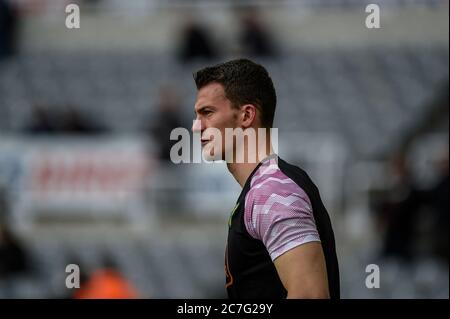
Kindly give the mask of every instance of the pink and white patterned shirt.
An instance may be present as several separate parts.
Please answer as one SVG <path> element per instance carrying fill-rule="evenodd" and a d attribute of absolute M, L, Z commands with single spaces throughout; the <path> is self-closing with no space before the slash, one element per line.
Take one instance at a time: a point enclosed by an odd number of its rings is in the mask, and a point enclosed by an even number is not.
<path fill-rule="evenodd" d="M 253 176 L 250 183 L 250 189 L 247 194 L 245 200 L 245 206 L 244 219 L 246 228 L 248 232 L 253 238 L 261 240 L 266 247 L 273 262 L 278 257 L 288 251 L 298 246 L 306 243 L 320 240 L 313 214 L 310 200 L 304 190 L 298 186 L 295 182 L 284 174 L 279 168 L 275 157 L 263 162 Z"/>

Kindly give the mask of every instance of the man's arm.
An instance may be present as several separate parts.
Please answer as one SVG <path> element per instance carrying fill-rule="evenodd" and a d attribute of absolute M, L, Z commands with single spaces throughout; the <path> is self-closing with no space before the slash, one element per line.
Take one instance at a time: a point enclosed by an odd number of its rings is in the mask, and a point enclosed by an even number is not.
<path fill-rule="evenodd" d="M 298 246 L 284 253 L 274 260 L 274 263 L 282 282 L 288 292 L 287 299 L 325 299 L 330 298 L 325 260 L 321 244 L 320 242 L 309 242 Z"/>

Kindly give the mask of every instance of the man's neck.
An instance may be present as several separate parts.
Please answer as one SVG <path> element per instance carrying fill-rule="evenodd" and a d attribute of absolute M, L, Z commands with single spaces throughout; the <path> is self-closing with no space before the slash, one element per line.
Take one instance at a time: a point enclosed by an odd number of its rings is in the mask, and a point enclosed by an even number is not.
<path fill-rule="evenodd" d="M 236 180 L 241 186 L 243 188 L 248 178 L 258 164 L 259 163 L 227 163 L 227 165 L 228 169 L 233 176 Z"/>
<path fill-rule="evenodd" d="M 259 156 L 258 160 L 256 162 L 248 163 L 237 163 L 235 162 L 231 163 L 227 163 L 227 166 L 229 171 L 240 185 L 241 185 L 242 188 L 251 174 L 261 161 L 268 157 L 269 156 L 274 153 L 272 148 L 270 146 L 270 151 L 261 156 Z"/>

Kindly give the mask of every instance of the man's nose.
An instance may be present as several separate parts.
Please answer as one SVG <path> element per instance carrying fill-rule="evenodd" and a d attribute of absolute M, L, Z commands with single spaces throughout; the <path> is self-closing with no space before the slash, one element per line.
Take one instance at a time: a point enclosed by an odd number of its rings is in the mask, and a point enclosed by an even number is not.
<path fill-rule="evenodd" d="M 193 121 L 192 132 L 201 132 L 202 129 L 201 120 L 197 120 L 197 119 Z"/>

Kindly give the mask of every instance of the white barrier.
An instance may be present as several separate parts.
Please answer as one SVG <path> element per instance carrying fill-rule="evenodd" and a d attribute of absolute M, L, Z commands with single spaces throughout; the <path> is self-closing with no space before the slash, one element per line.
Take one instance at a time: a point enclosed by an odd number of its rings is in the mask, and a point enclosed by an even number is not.
<path fill-rule="evenodd" d="M 38 219 L 48 218 L 61 220 L 104 219 L 112 219 L 124 221 L 136 218 L 138 223 L 149 214 L 146 210 L 143 199 L 143 189 L 152 173 L 152 161 L 149 157 L 144 141 L 136 138 L 97 137 L 79 138 L 47 137 L 43 138 L 0 138 L 0 183 L 4 184 L 10 204 L 12 220 L 22 225 L 28 225 Z"/>

